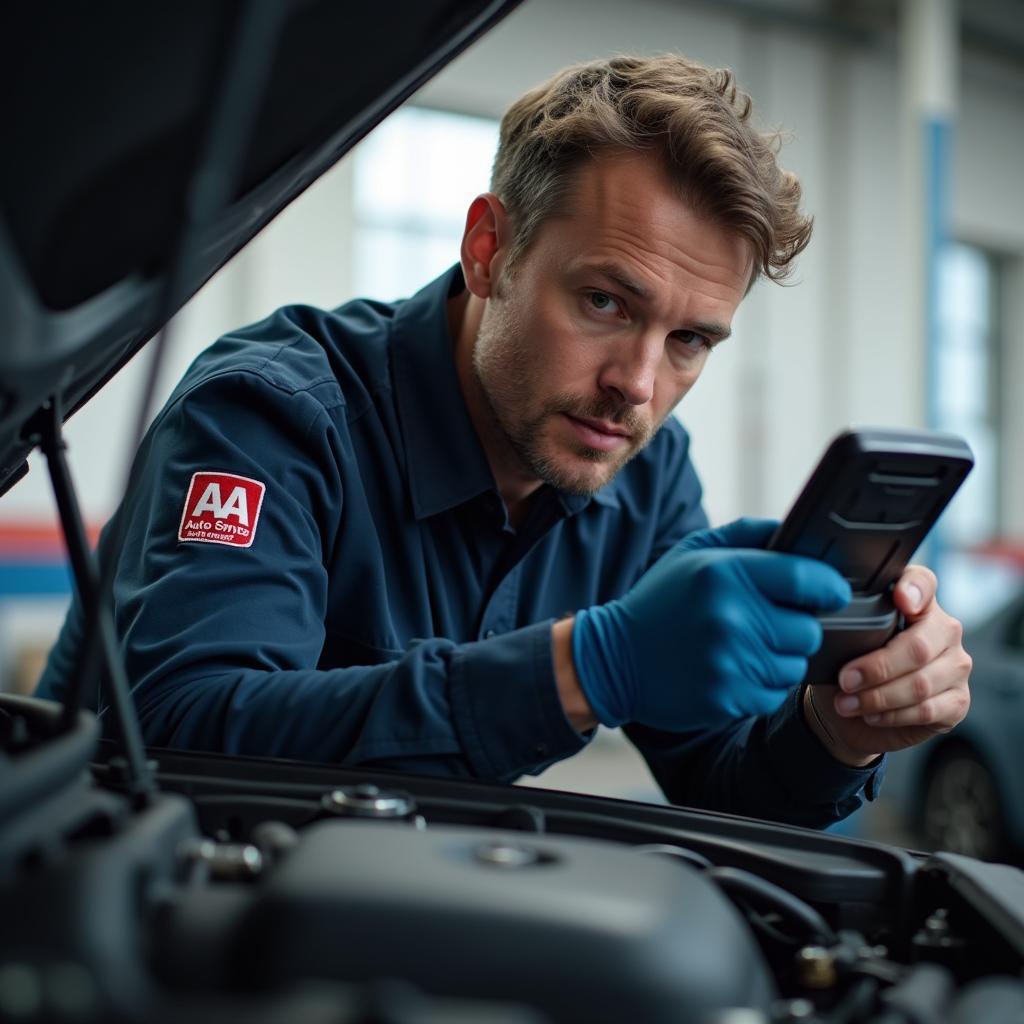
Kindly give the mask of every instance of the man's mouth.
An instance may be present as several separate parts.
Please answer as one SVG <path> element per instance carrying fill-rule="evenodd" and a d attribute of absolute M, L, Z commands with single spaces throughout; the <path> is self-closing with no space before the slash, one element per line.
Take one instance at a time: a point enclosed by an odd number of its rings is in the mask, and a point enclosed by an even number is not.
<path fill-rule="evenodd" d="M 601 451 L 612 451 L 629 444 L 632 438 L 631 432 L 625 427 L 605 420 L 574 416 L 567 413 L 562 413 L 580 440 L 588 447 Z"/>

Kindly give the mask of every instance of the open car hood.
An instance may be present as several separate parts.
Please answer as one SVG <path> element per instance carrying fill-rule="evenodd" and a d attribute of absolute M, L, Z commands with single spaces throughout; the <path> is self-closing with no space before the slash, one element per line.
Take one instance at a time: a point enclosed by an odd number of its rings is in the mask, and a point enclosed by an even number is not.
<path fill-rule="evenodd" d="M 395 0 L 385 5 L 350 4 L 329 0 L 257 0 L 247 3 L 188 0 L 173 4 L 16 4 L 1 14 L 0 94 L 8 98 L 4 158 L 0 163 L 0 494 L 22 476 L 33 441 L 30 420 L 54 396 L 69 415 L 101 387 L 224 263 L 402 101 L 511 9 L 520 0 Z"/>

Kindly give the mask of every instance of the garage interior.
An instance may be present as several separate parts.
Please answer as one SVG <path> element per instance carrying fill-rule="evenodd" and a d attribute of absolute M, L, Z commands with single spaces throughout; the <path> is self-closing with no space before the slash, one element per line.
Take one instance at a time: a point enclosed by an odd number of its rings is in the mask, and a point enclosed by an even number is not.
<path fill-rule="evenodd" d="M 677 413 L 690 432 L 712 522 L 722 523 L 741 515 L 782 517 L 828 438 L 850 424 L 925 427 L 961 434 L 976 452 L 976 468 L 921 556 L 941 577 L 941 601 L 971 629 L 1020 591 L 1024 568 L 1024 279 L 1024 3 L 1015 0 L 638 0 L 528 0 L 503 23 L 468 50 L 309 190 L 208 284 L 176 318 L 160 384 L 164 398 L 195 355 L 222 333 L 293 301 L 333 307 L 356 295 L 398 299 L 455 261 L 466 206 L 487 184 L 498 116 L 514 97 L 569 62 L 619 52 L 680 51 L 710 65 L 732 67 L 755 101 L 760 124 L 786 132 L 782 163 L 799 174 L 816 231 L 790 288 L 760 283 L 742 306 L 730 342 L 722 347 Z M 0 689 L 29 693 L 66 607 L 70 588 L 45 471 L 38 463 L 0 505 Z M 98 531 L 122 490 L 131 419 L 145 366 L 139 359 L 110 383 L 104 403 L 91 403 L 67 425 L 69 452 L 89 526 Z M 656 789 L 639 758 L 615 733 L 605 733 L 588 751 L 527 784 L 655 801 Z M 896 756 L 883 800 L 842 828 L 867 837 L 912 841 L 905 818 L 911 794 Z"/>

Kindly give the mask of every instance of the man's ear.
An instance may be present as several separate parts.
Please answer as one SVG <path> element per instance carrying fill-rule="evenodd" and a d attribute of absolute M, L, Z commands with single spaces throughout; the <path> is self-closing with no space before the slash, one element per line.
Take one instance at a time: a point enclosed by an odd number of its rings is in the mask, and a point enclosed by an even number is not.
<path fill-rule="evenodd" d="M 497 196 L 491 193 L 484 193 L 474 199 L 468 211 L 460 253 L 460 260 L 467 287 L 472 294 L 481 298 L 489 298 L 491 294 L 510 241 L 510 228 L 505 208 Z"/>

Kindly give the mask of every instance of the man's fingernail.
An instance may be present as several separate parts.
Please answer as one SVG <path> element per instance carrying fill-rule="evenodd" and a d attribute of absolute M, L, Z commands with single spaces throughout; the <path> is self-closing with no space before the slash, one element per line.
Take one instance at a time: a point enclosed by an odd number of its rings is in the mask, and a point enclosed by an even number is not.
<path fill-rule="evenodd" d="M 910 584 L 906 587 L 905 592 L 910 603 L 912 610 L 916 611 L 920 609 L 923 603 L 923 596 L 922 592 L 918 586 L 914 584 Z"/>
<path fill-rule="evenodd" d="M 862 674 L 856 670 L 845 670 L 840 675 L 839 682 L 842 689 L 848 691 L 856 690 L 860 685 L 862 681 Z"/>
<path fill-rule="evenodd" d="M 876 713 L 863 716 L 864 721 L 869 724 L 876 724 L 880 722 L 882 717 L 881 713 Z"/>
<path fill-rule="evenodd" d="M 836 702 L 837 709 L 840 713 L 847 714 L 856 711 L 860 703 L 858 697 L 847 695 L 838 698 Z"/>

